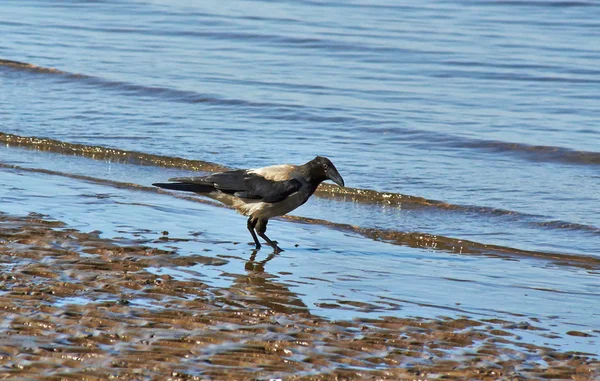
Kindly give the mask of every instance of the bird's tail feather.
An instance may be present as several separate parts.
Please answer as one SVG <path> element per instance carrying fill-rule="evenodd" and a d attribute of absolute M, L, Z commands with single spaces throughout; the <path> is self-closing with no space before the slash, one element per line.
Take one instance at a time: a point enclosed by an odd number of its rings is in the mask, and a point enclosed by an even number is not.
<path fill-rule="evenodd" d="M 185 191 L 190 192 L 205 193 L 210 192 L 215 190 L 214 186 L 207 184 L 201 184 L 179 183 L 153 183 L 152 185 L 160 188 L 172 190 Z"/>

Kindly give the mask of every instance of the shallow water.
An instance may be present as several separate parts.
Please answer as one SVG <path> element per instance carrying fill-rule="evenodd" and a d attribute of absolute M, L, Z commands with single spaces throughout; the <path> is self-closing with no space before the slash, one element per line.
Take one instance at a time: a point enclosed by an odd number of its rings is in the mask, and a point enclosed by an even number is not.
<path fill-rule="evenodd" d="M 287 251 L 264 264 L 264 271 L 293 284 L 307 310 L 332 318 L 367 316 L 515 316 L 537 319 L 560 338 L 527 338 L 570 350 L 597 351 L 594 329 L 600 325 L 598 274 L 600 251 L 600 108 L 599 44 L 591 43 L 600 37 L 600 6 L 597 2 L 514 1 L 367 2 L 191 2 L 139 1 L 53 2 L 8 0 L 0 5 L 0 116 L 2 211 L 16 214 L 45 213 L 82 230 L 98 230 L 110 238 L 121 235 L 159 247 L 175 246 L 181 255 L 195 251 L 199 242 L 215 256 L 231 252 L 236 259 L 221 267 L 199 265 L 193 270 L 218 286 L 233 281 L 224 274 L 243 274 L 249 255 L 244 219 L 225 209 L 150 191 L 149 184 L 174 176 L 229 167 L 255 167 L 283 162 L 302 163 L 319 154 L 330 156 L 352 189 L 325 188 L 293 215 L 320 219 L 272 222 L 269 229 Z M 163 229 L 181 241 L 158 240 Z M 573 329 L 590 333 L 592 338 L 567 335 Z M 183 271 L 172 276 L 197 276 Z M 256 261 L 268 258 L 262 251 Z"/>
<path fill-rule="evenodd" d="M 374 318 L 387 316 L 496 318 L 535 325 L 543 330 L 528 334 L 528 343 L 595 354 L 597 327 L 600 311 L 595 309 L 600 292 L 596 280 L 600 272 L 600 264 L 591 262 L 569 264 L 564 260 L 537 259 L 524 257 L 500 256 L 491 250 L 473 254 L 376 241 L 350 230 L 315 223 L 276 221 L 270 224 L 271 235 L 278 238 L 287 251 L 275 256 L 263 249 L 253 259 L 243 218 L 232 211 L 204 202 L 199 198 L 181 199 L 149 187 L 142 187 L 90 177 L 83 179 L 25 169 L 2 168 L 4 186 L 2 195 L 4 211 L 13 214 L 27 212 L 41 213 L 63 221 L 71 227 L 84 231 L 98 231 L 103 237 L 164 250 L 175 250 L 178 256 L 202 255 L 214 258 L 215 264 L 201 262 L 191 266 L 186 262 L 179 268 L 148 270 L 183 280 L 198 279 L 214 287 L 227 288 L 248 270 L 257 270 L 294 291 L 303 310 L 332 319 Z M 569 331 L 576 331 L 590 336 L 571 336 Z M 83 163 L 90 159 L 78 159 Z"/>

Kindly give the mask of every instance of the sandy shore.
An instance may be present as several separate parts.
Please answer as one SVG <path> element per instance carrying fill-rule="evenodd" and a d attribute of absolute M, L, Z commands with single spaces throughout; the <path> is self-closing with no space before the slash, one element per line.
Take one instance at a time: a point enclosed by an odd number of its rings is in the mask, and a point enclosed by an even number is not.
<path fill-rule="evenodd" d="M 246 265 L 247 273 L 227 288 L 211 287 L 197 280 L 182 281 L 150 272 L 150 268 L 192 265 L 218 266 L 227 259 L 201 256 L 179 257 L 175 253 L 98 238 L 98 234 L 80 232 L 43 216 L 17 217 L 0 214 L 0 264 L 3 270 L 0 276 L 0 378 L 26 380 L 98 380 L 103 379 L 136 380 L 150 379 L 173 380 L 202 379 L 227 380 L 281 378 L 287 380 L 352 380 L 375 379 L 389 380 L 446 379 L 510 380 L 547 379 L 591 380 L 600 376 L 600 362 L 584 354 L 566 353 L 525 343 L 502 327 L 514 329 L 514 323 L 500 320 L 386 318 L 348 321 L 333 321 L 312 315 L 297 295 L 262 271 L 262 265 L 251 258 Z M 535 326 L 525 325 L 522 330 L 536 330 Z"/>

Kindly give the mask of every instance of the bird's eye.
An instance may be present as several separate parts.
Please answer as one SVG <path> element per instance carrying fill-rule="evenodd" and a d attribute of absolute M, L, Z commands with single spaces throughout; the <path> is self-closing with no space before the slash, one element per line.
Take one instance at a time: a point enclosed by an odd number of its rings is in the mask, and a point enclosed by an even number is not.
<path fill-rule="evenodd" d="M 324 163 L 323 165 L 323 169 L 326 170 L 328 169 L 328 164 Z"/>

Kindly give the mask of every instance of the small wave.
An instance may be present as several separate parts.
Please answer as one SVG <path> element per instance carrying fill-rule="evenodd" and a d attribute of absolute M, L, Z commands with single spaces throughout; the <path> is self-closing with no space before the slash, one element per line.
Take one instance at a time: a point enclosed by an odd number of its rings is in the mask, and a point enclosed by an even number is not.
<path fill-rule="evenodd" d="M 443 133 L 405 128 L 401 129 L 391 128 L 384 129 L 379 127 L 363 127 L 362 130 L 372 133 L 401 133 L 404 138 L 409 137 L 414 142 L 418 140 L 427 142 L 428 145 L 437 145 L 443 147 L 470 149 L 490 153 L 516 156 L 522 159 L 532 162 L 550 162 L 574 165 L 600 165 L 600 152 L 592 151 L 573 150 L 568 148 L 555 146 L 533 145 L 522 143 L 480 139 L 466 137 Z"/>
<path fill-rule="evenodd" d="M 98 160 L 109 160 L 115 162 L 142 165 L 148 165 L 166 167 L 172 167 L 196 171 L 217 171 L 227 169 L 224 166 L 214 163 L 204 161 L 187 159 L 129 151 L 99 146 L 92 146 L 74 143 L 70 143 L 51 139 L 35 137 L 26 137 L 10 134 L 0 133 L 0 141 L 9 146 L 19 147 L 68 155 L 85 157 Z"/>
<path fill-rule="evenodd" d="M 562 253 L 522 250 L 514 248 L 488 244 L 467 240 L 418 232 L 408 232 L 385 229 L 369 228 L 317 219 L 295 216 L 285 216 L 281 219 L 303 223 L 327 226 L 338 230 L 360 234 L 367 238 L 392 244 L 430 250 L 440 250 L 465 255 L 476 255 L 503 258 L 536 258 L 550 261 L 560 264 L 596 270 L 600 268 L 600 258 Z M 221 207 L 226 207 L 211 200 L 184 194 L 175 194 L 155 187 L 117 181 L 38 168 L 28 168 L 10 164 L 0 163 L 1 168 L 59 176 L 120 188 L 141 190 L 156 193 L 167 193 L 174 197 Z"/>
<path fill-rule="evenodd" d="M 0 65 L 18 70 L 24 70 L 44 74 L 60 75 L 66 78 L 86 83 L 93 86 L 113 90 L 128 95 L 143 97 L 152 97 L 173 102 L 188 103 L 200 103 L 215 106 L 241 108 L 278 110 L 278 113 L 270 113 L 269 118 L 279 120 L 301 120 L 313 122 L 338 123 L 348 123 L 357 121 L 357 118 L 341 116 L 325 116 L 316 114 L 308 107 L 299 104 L 268 102 L 261 102 L 232 98 L 226 98 L 213 94 L 205 94 L 194 91 L 181 90 L 165 87 L 143 85 L 121 81 L 117 81 L 83 74 L 72 73 L 52 68 L 43 67 L 23 62 L 0 59 Z"/>
<path fill-rule="evenodd" d="M 535 223 L 536 225 L 544 228 L 555 229 L 559 229 L 579 231 L 583 231 L 591 233 L 600 234 L 600 228 L 593 226 L 583 224 L 575 223 L 559 220 L 554 220 L 550 221 L 544 221 Z"/>
<path fill-rule="evenodd" d="M 115 162 L 142 165 L 150 165 L 196 171 L 214 172 L 229 169 L 224 166 L 210 162 L 136 152 L 106 147 L 71 143 L 47 138 L 22 136 L 0 132 L 0 141 L 8 146 L 18 147 L 75 156 L 81 156 L 99 160 L 109 160 Z M 450 204 L 442 201 L 432 200 L 416 196 L 347 187 L 341 188 L 327 184 L 321 184 L 315 195 L 325 198 L 334 198 L 338 200 L 370 204 L 377 204 L 417 208 L 418 207 L 434 207 L 452 210 L 466 210 L 497 215 L 513 214 L 517 212 L 492 208 L 480 207 L 469 207 Z"/>
<path fill-rule="evenodd" d="M 594 226 L 571 223 L 563 221 L 538 222 L 542 216 L 531 215 L 510 210 L 472 205 L 459 205 L 412 195 L 348 187 L 341 188 L 336 186 L 324 183 L 315 191 L 315 196 L 340 201 L 396 207 L 405 209 L 434 208 L 443 210 L 492 216 L 518 216 L 532 224 L 550 229 L 566 229 L 577 230 L 600 235 L 600 228 Z M 211 172 L 226 170 L 231 168 L 211 162 L 122 150 L 108 147 L 71 143 L 52 139 L 36 137 L 27 137 L 0 132 L 0 141 L 8 146 L 51 152 L 65 155 L 80 156 L 98 160 L 105 160 L 119 163 L 176 168 L 185 170 Z"/>
<path fill-rule="evenodd" d="M 435 146 L 442 148 L 457 148 L 475 150 L 483 152 L 515 157 L 532 162 L 545 162 L 587 166 L 594 165 L 600 165 L 600 152 L 577 150 L 556 146 L 532 145 L 524 143 L 510 142 L 495 140 L 480 139 L 441 132 L 395 126 L 387 127 L 381 126 L 360 126 L 360 132 L 379 135 L 383 133 L 390 135 L 390 139 L 403 142 L 409 141 L 413 144 L 418 144 L 425 141 L 428 147 Z"/>
<path fill-rule="evenodd" d="M 563 253 L 555 253 L 539 251 L 526 250 L 496 245 L 487 244 L 468 240 L 419 232 L 406 232 L 386 229 L 368 228 L 316 219 L 292 216 L 286 218 L 303 222 L 326 225 L 340 230 L 351 231 L 372 239 L 389 243 L 416 248 L 435 250 L 440 250 L 462 254 L 479 255 L 504 258 L 517 257 L 530 257 L 553 261 L 559 263 L 591 269 L 596 269 L 600 267 L 600 258 Z"/>
<path fill-rule="evenodd" d="M 71 74 L 57 69 L 52 68 L 42 67 L 28 63 L 17 61 L 2 59 L 0 59 L 0 66 L 4 66 L 13 68 L 17 69 L 34 71 L 42 73 L 61 74 Z"/>
<path fill-rule="evenodd" d="M 225 107 L 269 109 L 279 111 L 275 113 L 269 113 L 269 118 L 280 120 L 303 120 L 313 122 L 321 122 L 341 125 L 362 122 L 359 118 L 344 116 L 324 116 L 317 112 L 312 111 L 309 107 L 295 104 L 268 102 L 257 102 L 240 99 L 225 98 L 214 95 L 162 87 L 142 85 L 120 81 L 109 80 L 99 77 L 71 73 L 56 69 L 37 66 L 29 63 L 0 59 L 0 66 L 5 66 L 21 70 L 27 70 L 42 73 L 60 75 L 86 82 L 95 86 L 112 89 L 131 95 L 145 97 L 150 96 L 177 102 L 192 103 L 202 103 L 210 105 Z M 411 135 L 413 139 L 419 137 L 430 144 L 435 143 L 448 147 L 475 149 L 487 152 L 514 155 L 526 160 L 534 162 L 554 162 L 578 165 L 600 165 L 600 152 L 571 150 L 563 147 L 530 145 L 522 143 L 474 139 L 448 134 L 435 133 L 419 130 L 413 130 L 397 126 L 386 130 L 381 127 L 374 127 L 362 126 L 361 131 L 379 134 L 384 131 L 392 133 L 400 133 L 404 136 Z"/>
<path fill-rule="evenodd" d="M 123 150 L 114 148 L 73 143 L 46 138 L 22 136 L 0 132 L 0 142 L 10 146 L 50 152 L 66 155 L 81 156 L 97 160 L 107 160 L 120 163 L 142 165 L 147 165 L 196 171 L 213 172 L 231 169 L 225 166 L 212 162 Z M 319 197 L 365 204 L 371 204 L 398 207 L 405 209 L 428 208 L 434 208 L 451 211 L 468 212 L 492 216 L 515 216 L 528 217 L 528 219 L 538 219 L 543 216 L 531 215 L 511 210 L 473 205 L 459 205 L 412 195 L 348 187 L 343 188 L 323 183 L 314 194 Z M 563 221 L 552 221 L 550 222 L 533 222 L 537 226 L 542 226 L 547 228 L 580 230 L 600 234 L 600 229 L 594 226 L 570 223 Z"/>
<path fill-rule="evenodd" d="M 496 153 L 514 153 L 524 156 L 527 160 L 537 162 L 556 162 L 568 164 L 585 165 L 600 165 L 600 152 L 584 151 L 573 150 L 566 148 L 553 146 L 531 145 L 520 143 L 514 143 L 499 141 L 477 140 L 473 139 L 465 140 L 455 141 L 452 145 L 456 147 L 465 148 L 474 148 Z"/>
<path fill-rule="evenodd" d="M 203 103 L 219 105 L 242 106 L 269 107 L 291 107 L 294 105 L 290 105 L 261 102 L 249 102 L 238 99 L 223 99 L 215 96 L 211 96 L 191 91 L 180 90 L 163 87 L 142 85 L 120 81 L 115 81 L 89 75 L 72 73 L 52 68 L 42 67 L 28 63 L 3 59 L 0 59 L 0 66 L 4 66 L 19 70 L 24 70 L 48 74 L 55 74 L 78 79 L 83 80 L 98 87 L 111 88 L 141 96 L 157 96 L 162 99 L 166 98 L 172 100 L 189 103 Z"/>

